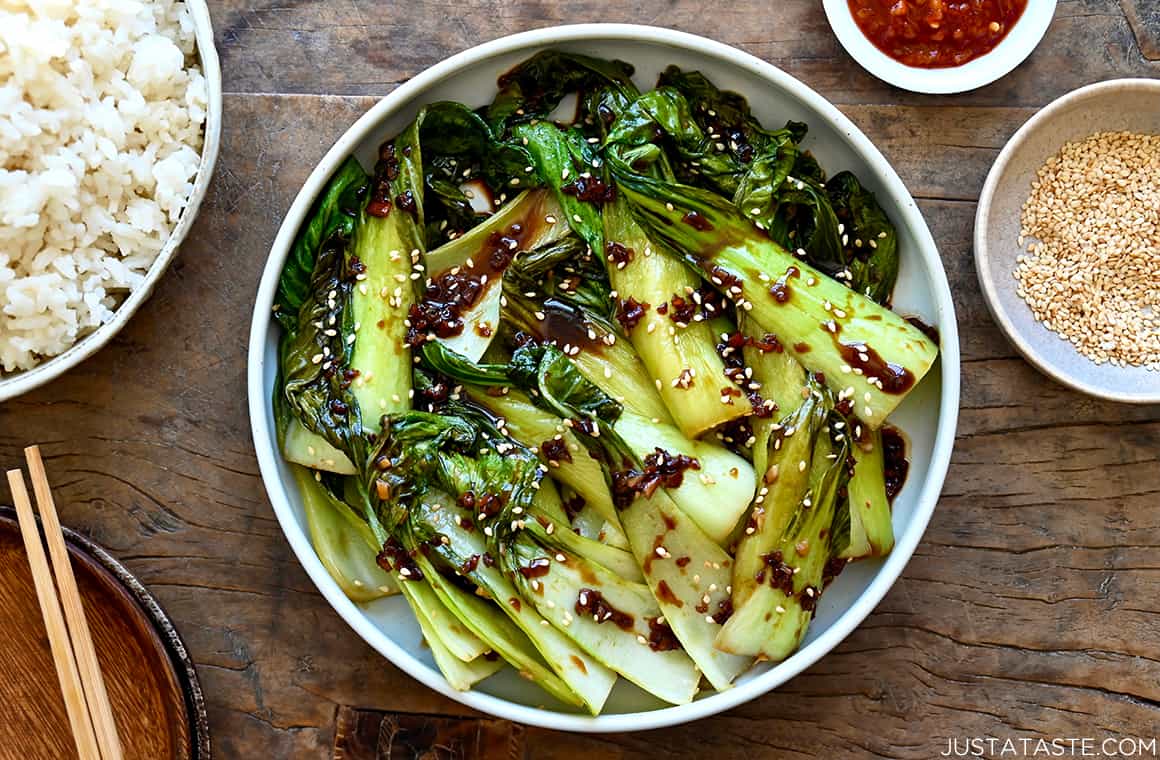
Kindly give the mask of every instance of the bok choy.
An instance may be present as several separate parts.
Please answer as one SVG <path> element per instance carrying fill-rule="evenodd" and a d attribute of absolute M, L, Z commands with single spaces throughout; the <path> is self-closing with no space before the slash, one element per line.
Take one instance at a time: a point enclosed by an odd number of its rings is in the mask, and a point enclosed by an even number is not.
<path fill-rule="evenodd" d="M 740 95 L 720 90 L 702 74 L 669 67 L 651 90 L 642 91 L 629 64 L 547 49 L 501 76 L 493 102 L 477 109 L 453 102 L 431 103 L 382 145 L 369 172 L 352 157 L 339 166 L 300 228 L 279 282 L 274 313 L 281 330 L 273 407 L 280 448 L 291 467 L 315 551 L 340 589 L 359 604 L 399 593 L 411 609 L 436 665 L 455 689 L 471 689 L 508 664 L 566 708 L 599 714 L 619 679 L 667 703 L 687 704 L 704 688 L 725 690 L 756 660 L 782 660 L 801 645 L 825 587 L 849 561 L 885 555 L 893 545 L 890 504 L 905 470 L 900 439 L 885 422 L 937 359 L 937 342 L 889 308 L 901 254 L 896 229 L 873 195 L 850 171 L 829 176 L 804 146 L 805 124 L 766 128 Z"/>

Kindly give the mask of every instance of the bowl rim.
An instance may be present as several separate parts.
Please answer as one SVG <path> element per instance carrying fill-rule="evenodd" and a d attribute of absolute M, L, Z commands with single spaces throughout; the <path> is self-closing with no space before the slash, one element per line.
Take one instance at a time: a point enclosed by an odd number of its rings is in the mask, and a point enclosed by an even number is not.
<path fill-rule="evenodd" d="M 329 604 L 362 639 L 411 677 L 439 693 L 472 708 L 519 723 L 546 728 L 582 732 L 622 732 L 660 728 L 707 717 L 754 699 L 797 675 L 839 644 L 883 598 L 911 557 L 934 510 L 949 463 L 957 423 L 960 379 L 958 334 L 949 285 L 931 233 L 899 176 L 864 134 L 834 106 L 798 80 L 769 63 L 730 46 L 692 34 L 643 25 L 595 23 L 549 27 L 506 36 L 452 55 L 408 80 L 371 107 L 336 142 L 310 174 L 288 210 L 274 242 L 259 286 L 250 334 L 247 374 L 249 411 L 259 467 L 273 510 L 295 555 Z M 747 682 L 690 703 L 648 711 L 592 716 L 559 712 L 524 705 L 478 691 L 456 692 L 438 671 L 419 661 L 381 631 L 344 595 L 316 555 L 305 530 L 298 526 L 278 471 L 276 447 L 270 445 L 271 433 L 267 418 L 269 402 L 264 383 L 266 343 L 272 320 L 272 306 L 280 271 L 296 232 L 318 193 L 341 161 L 384 120 L 434 85 L 464 69 L 498 55 L 571 42 L 596 40 L 650 43 L 689 50 L 738 67 L 786 90 L 822 115 L 859 155 L 876 168 L 887 192 L 902 200 L 900 221 L 913 229 L 919 241 L 918 252 L 930 268 L 941 335 L 942 383 L 938 425 L 928 471 L 917 500 L 914 515 L 863 594 L 821 636 L 778 665 Z"/>
<path fill-rule="evenodd" d="M 1026 360 L 1046 376 L 1072 389 L 1094 397 L 1123 403 L 1144 404 L 1160 402 L 1160 390 L 1119 392 L 1109 390 L 1075 376 L 1065 368 L 1049 362 L 1035 346 L 1035 342 L 1020 332 L 999 298 L 999 289 L 989 267 L 991 253 L 986 235 L 991 225 L 991 208 L 996 191 L 1012 159 L 1041 127 L 1086 101 L 1100 97 L 1110 90 L 1131 89 L 1143 91 L 1155 97 L 1160 95 L 1160 80 L 1144 78 L 1120 78 L 1090 84 L 1076 89 L 1059 97 L 1030 117 L 1005 144 L 990 169 L 984 184 L 977 207 L 973 236 L 976 273 L 988 310 L 1008 340 Z"/>
<path fill-rule="evenodd" d="M 883 53 L 864 35 L 855 22 L 847 0 L 824 0 L 823 5 L 830 26 L 844 49 L 865 70 L 884 82 L 909 91 L 926 94 L 952 94 L 970 91 L 992 83 L 1018 67 L 1038 46 L 1050 25 L 1058 0 L 1030 0 L 1021 17 L 997 46 L 987 53 L 960 66 L 930 69 L 908 66 Z"/>
<path fill-rule="evenodd" d="M 184 0 L 193 22 L 197 51 L 207 92 L 206 120 L 203 130 L 203 141 L 198 169 L 188 201 L 172 231 L 144 276 L 142 281 L 113 312 L 113 318 L 76 342 L 66 350 L 28 369 L 0 376 L 0 402 L 14 398 L 50 382 L 98 352 L 121 330 L 149 297 L 177 254 L 179 247 L 189 232 L 207 192 L 219 152 L 222 121 L 222 89 L 220 63 L 215 45 L 211 18 L 206 0 Z"/>

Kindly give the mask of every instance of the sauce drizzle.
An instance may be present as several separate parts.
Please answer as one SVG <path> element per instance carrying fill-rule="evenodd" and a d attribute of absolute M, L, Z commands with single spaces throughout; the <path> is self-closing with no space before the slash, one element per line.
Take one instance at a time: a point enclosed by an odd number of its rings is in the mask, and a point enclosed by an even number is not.
<path fill-rule="evenodd" d="M 575 613 L 580 616 L 592 617 L 596 623 L 611 622 L 619 628 L 626 631 L 632 631 L 635 623 L 633 616 L 617 609 L 608 602 L 599 591 L 589 588 L 581 588 L 578 593 L 577 601 L 574 607 Z"/>
<path fill-rule="evenodd" d="M 881 383 L 881 390 L 887 394 L 898 395 L 906 393 L 915 383 L 915 375 L 904 366 L 885 361 L 875 349 L 864 343 L 849 344 L 838 341 L 835 335 L 835 343 L 844 361 L 853 368 L 860 369 L 866 377 L 877 378 Z"/>
<path fill-rule="evenodd" d="M 906 456 L 906 441 L 901 431 L 890 425 L 883 425 L 880 430 L 881 444 L 883 448 L 884 474 L 886 493 L 888 500 L 892 503 L 894 499 L 901 490 L 907 478 L 909 467 L 909 462 Z"/>

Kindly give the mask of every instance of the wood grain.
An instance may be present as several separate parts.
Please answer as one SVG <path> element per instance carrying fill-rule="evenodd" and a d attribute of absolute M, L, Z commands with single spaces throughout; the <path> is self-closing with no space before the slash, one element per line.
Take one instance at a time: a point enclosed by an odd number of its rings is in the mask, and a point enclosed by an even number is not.
<path fill-rule="evenodd" d="M 1151 61 L 1160 61 L 1160 4 L 1146 0 L 1121 0 L 1126 17 L 1137 40 L 1143 57 Z"/>
<path fill-rule="evenodd" d="M 416 4 L 390 0 L 222 0 L 211 5 L 227 92 L 297 93 L 379 95 L 452 53 L 514 32 L 560 24 L 587 22 L 632 22 L 674 28 L 721 40 L 776 64 L 838 103 L 924 103 L 932 99 L 886 86 L 859 67 L 845 52 L 831 32 L 819 1 L 801 0 L 766 3 L 749 0 L 715 5 L 710 13 L 699 0 L 641 0 L 631 3 L 579 0 L 564 4 L 535 0 L 430 0 Z M 953 98 L 956 104 L 1040 106 L 1082 84 L 1120 76 L 1154 76 L 1160 73 L 1160 61 L 1143 56 L 1136 33 L 1148 43 L 1160 27 L 1153 0 L 1061 0 L 1045 40 L 1027 62 L 997 83 Z M 1134 9 L 1135 31 L 1125 14 L 1125 8 Z"/>
<path fill-rule="evenodd" d="M 130 596 L 94 561 L 72 551 L 76 580 L 85 605 L 95 649 L 104 673 L 108 694 L 118 726 L 125 757 L 134 760 L 169 758 L 189 760 L 191 742 L 188 724 L 179 718 L 185 714 L 184 696 L 172 672 L 156 670 L 156 662 L 168 662 L 167 652 Z M 0 757 L 4 760 L 66 760 L 77 756 L 61 692 L 53 670 L 53 659 L 33 588 L 27 557 L 14 521 L 0 516 L 0 660 Z"/>
<path fill-rule="evenodd" d="M 999 147 L 1037 107 L 1074 86 L 1114 76 L 1160 76 L 1160 63 L 1144 58 L 1119 0 L 1063 0 L 1045 42 L 1027 63 L 997 84 L 953 99 L 916 96 L 888 88 L 862 72 L 832 39 L 816 0 L 730 4 L 707 13 L 702 2 L 650 0 L 631 5 L 582 0 L 565 5 L 481 0 L 371 4 L 358 0 L 223 0 L 211 4 L 228 88 L 223 147 L 211 194 L 178 260 L 150 301 L 111 345 L 51 386 L 0 406 L 0 466 L 15 466 L 26 443 L 41 442 L 65 523 L 91 534 L 148 584 L 176 622 L 199 665 L 218 753 L 225 758 L 330 758 L 340 706 L 448 717 L 472 715 L 399 672 L 361 642 L 316 593 L 281 536 L 257 474 L 244 395 L 245 349 L 257 279 L 282 215 L 311 168 L 338 135 L 383 93 L 448 53 L 505 33 L 564 21 L 629 20 L 680 27 L 731 42 L 784 67 L 842 106 L 896 166 L 931 226 L 952 286 L 963 345 L 963 391 L 958 440 L 941 502 L 915 558 L 874 614 L 832 654 L 773 694 L 691 727 L 616 736 L 569 736 L 528 729 L 526 756 L 551 759 L 577 756 L 683 758 L 703 746 L 722 758 L 934 757 L 949 736 L 1160 735 L 1160 509 L 1160 406 L 1123 406 L 1086 398 L 1046 380 L 1019 358 L 990 320 L 977 287 L 971 253 L 974 202 Z"/>
<path fill-rule="evenodd" d="M 526 757 L 529 749 L 525 742 L 527 731 L 520 725 L 498 719 L 412 714 L 396 714 L 342 707 L 338 710 L 336 735 L 333 760 L 411 760 L 418 757 L 427 760 L 515 760 Z"/>

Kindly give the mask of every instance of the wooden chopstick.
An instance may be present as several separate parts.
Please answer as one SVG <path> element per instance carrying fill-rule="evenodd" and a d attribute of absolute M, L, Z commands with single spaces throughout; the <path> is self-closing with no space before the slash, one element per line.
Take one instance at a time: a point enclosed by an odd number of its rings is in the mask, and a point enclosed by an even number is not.
<path fill-rule="evenodd" d="M 80 760 L 101 760 L 99 749 L 91 722 L 82 685 L 63 617 L 23 476 L 20 470 L 9 470 L 6 475 L 11 489 L 21 531 L 50 645 L 70 724 Z"/>
<path fill-rule="evenodd" d="M 122 760 L 122 750 L 105 684 L 95 650 L 83 605 L 73 572 L 62 530 L 38 446 L 29 446 L 25 451 L 28 467 L 63 608 L 91 719 L 103 760 Z"/>

